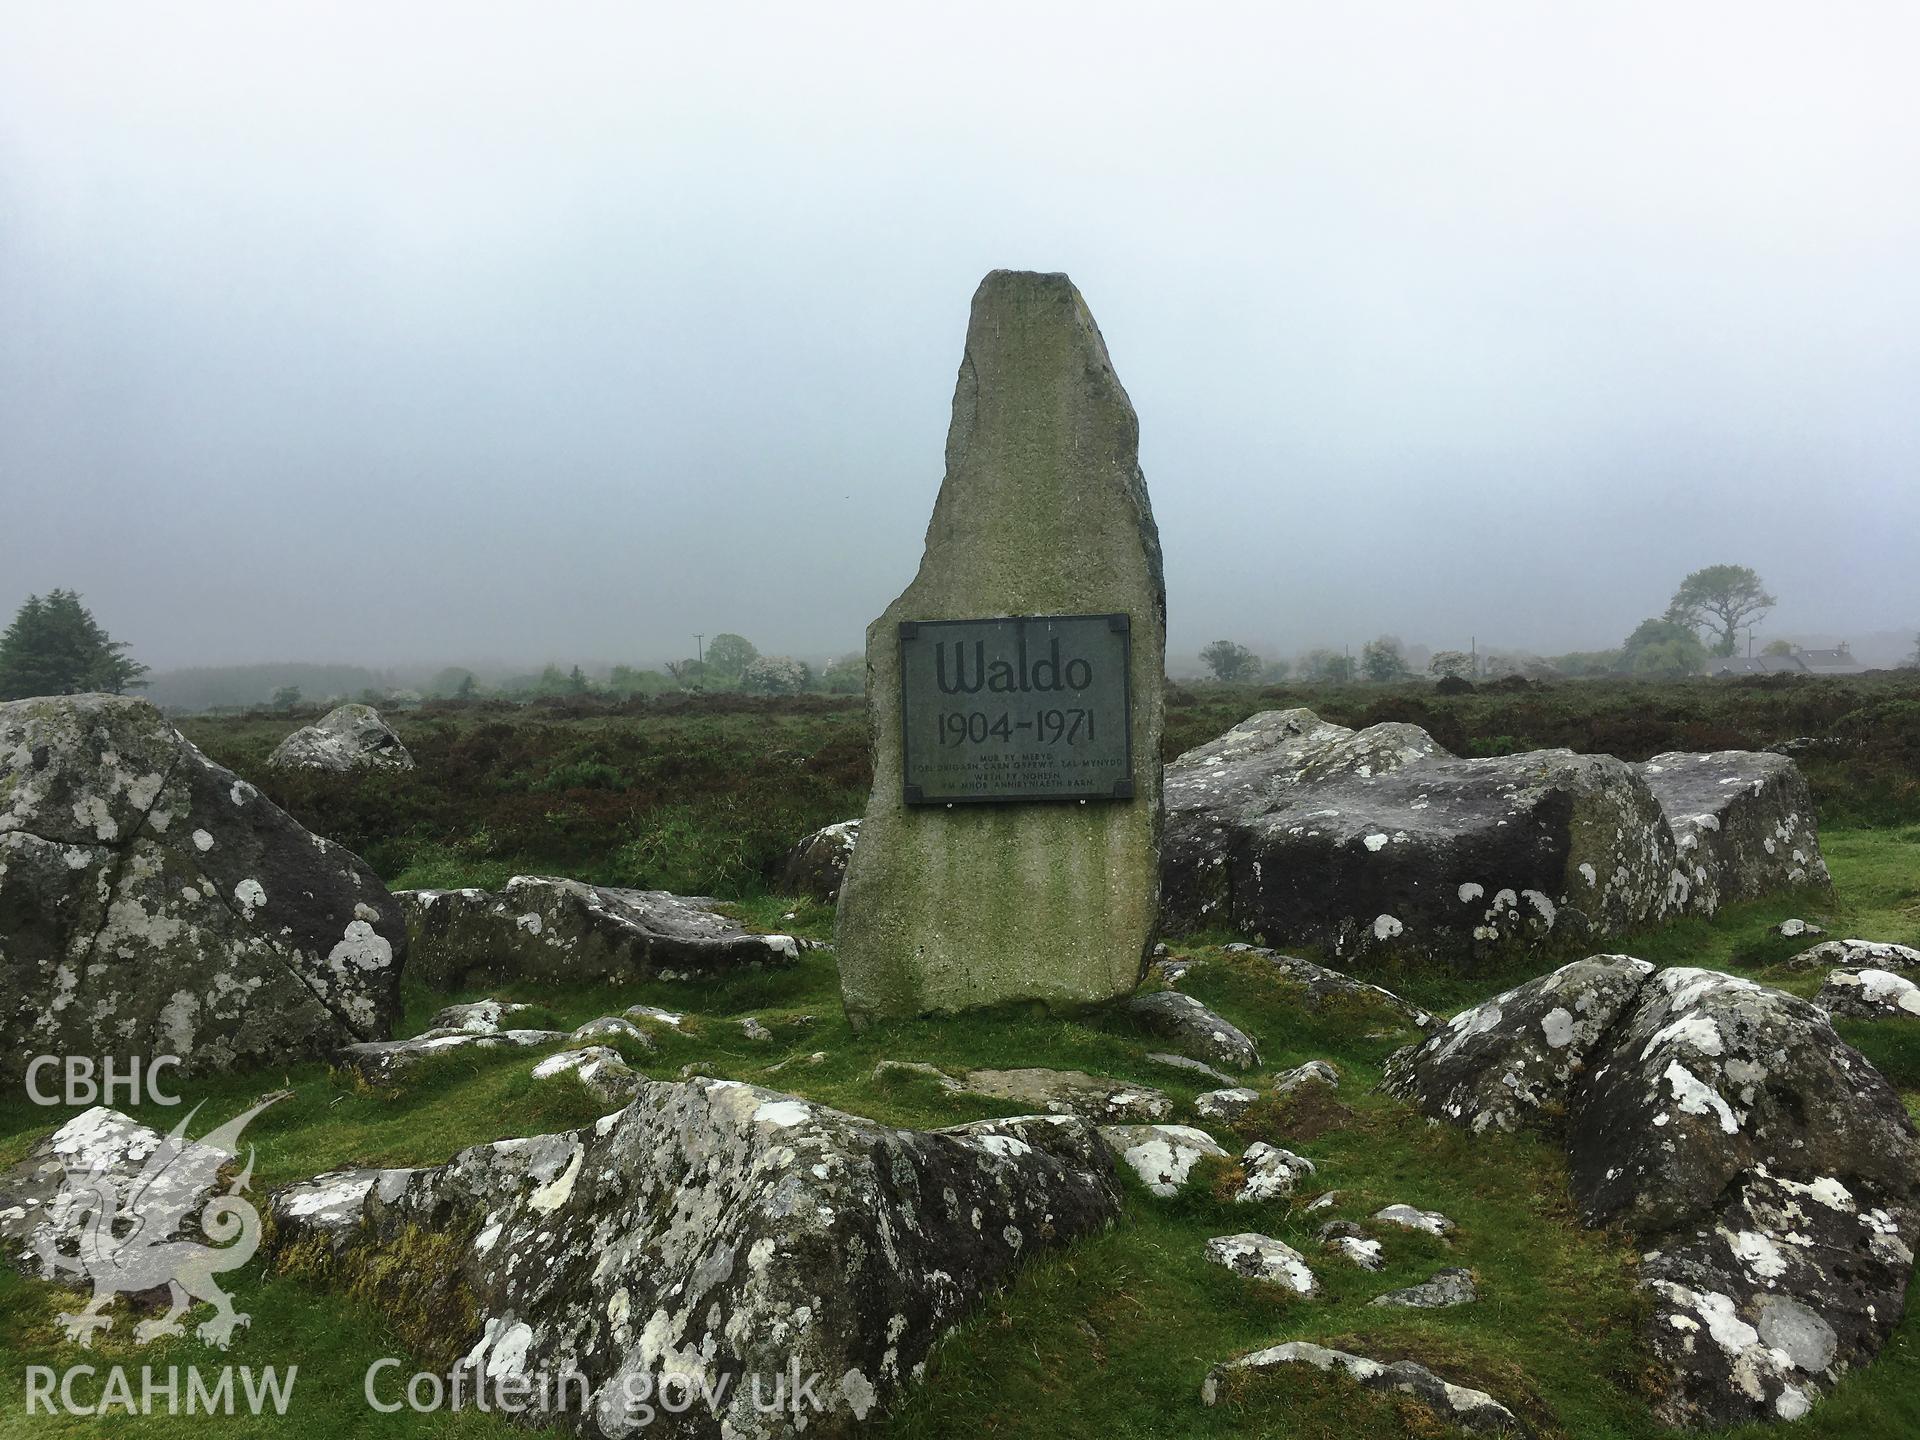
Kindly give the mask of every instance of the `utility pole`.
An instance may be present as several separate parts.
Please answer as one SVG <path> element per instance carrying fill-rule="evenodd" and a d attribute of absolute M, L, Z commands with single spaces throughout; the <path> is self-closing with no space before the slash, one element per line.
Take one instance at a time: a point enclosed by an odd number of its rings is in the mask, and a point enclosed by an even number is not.
<path fill-rule="evenodd" d="M 704 664 L 703 651 L 704 633 L 696 633 L 696 659 L 698 663 Z"/>

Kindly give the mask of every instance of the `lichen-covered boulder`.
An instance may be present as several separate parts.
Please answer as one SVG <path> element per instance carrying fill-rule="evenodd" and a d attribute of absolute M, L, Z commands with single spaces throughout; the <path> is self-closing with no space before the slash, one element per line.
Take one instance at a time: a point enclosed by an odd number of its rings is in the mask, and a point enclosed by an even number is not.
<path fill-rule="evenodd" d="M 1272 945 L 1304 945 L 1344 958 L 1405 952 L 1466 966 L 1494 952 L 1560 952 L 1655 920 L 1666 912 L 1675 844 L 1657 803 L 1633 768 L 1615 759 L 1556 750 L 1484 759 L 1454 758 L 1417 727 L 1390 723 L 1355 732 L 1296 709 L 1261 715 L 1173 762 L 1166 771 L 1167 831 L 1163 849 L 1163 916 L 1171 931 L 1226 925 Z"/>
<path fill-rule="evenodd" d="M 1377 1296 L 1368 1302 L 1370 1306 L 1387 1308 L 1438 1309 L 1473 1303 L 1479 1298 L 1471 1271 L 1463 1268 L 1447 1268 L 1439 1271 L 1428 1281 Z"/>
<path fill-rule="evenodd" d="M 1665 814 L 1675 839 L 1676 857 L 1672 898 L 1675 908 L 1710 915 L 1726 903 L 1757 898 L 1799 886 L 1827 887 L 1832 883 L 1819 847 L 1817 823 L 1808 787 L 1796 764 L 1784 756 L 1766 752 L 1724 751 L 1707 753 L 1664 752 L 1637 767 Z"/>
<path fill-rule="evenodd" d="M 775 892 L 782 895 L 807 897 L 828 905 L 835 902 L 859 833 L 861 820 L 857 818 L 827 826 L 806 836 L 794 845 L 779 862 L 774 881 Z"/>
<path fill-rule="evenodd" d="M 1383 1087 L 1431 1116 L 1474 1130 L 1511 1131 L 1563 1119 L 1569 1091 L 1595 1044 L 1637 994 L 1652 965 L 1626 956 L 1605 954 L 1574 962 L 1460 1013 L 1420 1044 L 1394 1053 L 1386 1066 Z"/>
<path fill-rule="evenodd" d="M 1903 975 L 1876 969 L 1838 969 L 1831 972 L 1813 1001 L 1814 1005 L 1832 1015 L 1857 1019 L 1920 1019 L 1920 985 Z"/>
<path fill-rule="evenodd" d="M 428 1030 L 457 1030 L 475 1034 L 492 1034 L 509 1027 L 506 1023 L 514 1017 L 532 1011 L 535 1007 L 526 1004 L 489 999 L 443 1007 L 428 1022 Z"/>
<path fill-rule="evenodd" d="M 399 909 L 374 873 L 351 853 L 307 831 L 249 784 L 207 760 L 143 700 L 85 694 L 0 704 L 0 1081 L 14 1082 L 33 1055 L 179 1056 L 189 1071 L 210 1072 L 328 1055 L 341 1044 L 385 1037 L 397 1019 L 406 934 Z"/>
<path fill-rule="evenodd" d="M 1240 1167 L 1245 1179 L 1234 1197 L 1234 1203 L 1261 1203 L 1290 1196 L 1317 1171 L 1313 1162 L 1288 1150 L 1257 1140 L 1248 1147 L 1241 1158 Z"/>
<path fill-rule="evenodd" d="M 1671 1381 L 1655 1407 L 1656 1417 L 1673 1426 L 1719 1426 L 1742 1421 L 1797 1419 L 1840 1375 L 1873 1359 L 1901 1317 L 1912 1268 L 1916 1216 L 1910 1204 L 1884 1205 L 1869 1197 L 1885 1193 L 1847 1185 L 1829 1174 L 1806 1183 L 1757 1168 L 1743 1174 L 1724 1200 L 1688 1225 L 1652 1238 L 1642 1262 L 1641 1282 L 1652 1294 L 1655 1306 L 1643 1332 Z"/>
<path fill-rule="evenodd" d="M 1656 1411 L 1668 1424 L 1713 1426 L 1799 1416 L 1842 1372 L 1872 1360 L 1900 1319 L 1920 1228 L 1920 1141 L 1897 1093 L 1864 1058 L 1840 1041 L 1820 1007 L 1742 978 L 1687 967 L 1654 972 L 1622 957 L 1595 957 L 1468 1012 L 1424 1044 L 1392 1058 L 1389 1085 L 1435 1117 L 1475 1129 L 1539 1126 L 1563 1137 L 1575 1202 L 1588 1225 L 1620 1224 L 1643 1250 L 1641 1282 L 1654 1299 L 1643 1337 L 1667 1377 Z M 1542 1054 L 1547 998 L 1587 994 L 1596 1025 L 1568 1016 L 1555 1027 L 1569 1036 L 1564 1057 Z"/>
<path fill-rule="evenodd" d="M 516 875 L 498 894 L 478 889 L 397 891 L 410 938 L 410 974 L 441 990 L 508 981 L 618 984 L 789 965 L 798 959 L 801 945 L 790 935 L 753 933 L 719 912 L 713 899 L 587 884 L 564 879 Z"/>
<path fill-rule="evenodd" d="M 1229 1159 L 1228 1152 L 1203 1131 L 1188 1126 L 1168 1124 L 1105 1125 L 1099 1128 L 1099 1137 L 1118 1160 L 1129 1168 L 1155 1197 L 1173 1198 L 1189 1183 L 1197 1164 L 1205 1159 Z"/>
<path fill-rule="evenodd" d="M 1304 1256 L 1283 1241 L 1255 1232 L 1209 1238 L 1205 1248 L 1206 1258 L 1245 1278 L 1274 1283 L 1298 1295 L 1309 1296 L 1318 1292 L 1319 1284 Z"/>
<path fill-rule="evenodd" d="M 1158 991 L 1135 995 L 1128 1003 L 1128 1014 L 1149 1033 L 1176 1045 L 1193 1057 L 1230 1070 L 1248 1070 L 1259 1066 L 1259 1053 L 1253 1041 L 1240 1030 L 1197 999 L 1176 991 Z"/>
<path fill-rule="evenodd" d="M 1573 1098 L 1569 1128 L 1578 1138 L 1570 1156 L 1573 1193 L 1590 1224 L 1619 1220 L 1640 1235 L 1680 1225 L 1706 1212 L 1741 1174 L 1761 1167 L 1809 1181 L 1829 1176 L 1907 1205 L 1920 1198 L 1920 1145 L 1897 1094 L 1873 1066 L 1836 1036 L 1826 1015 L 1804 1000 L 1742 978 L 1699 969 L 1673 968 L 1650 975 L 1603 1056 L 1596 1056 Z"/>
<path fill-rule="evenodd" d="M 1828 968 L 1868 968 L 1889 971 L 1901 971 L 1920 967 L 1920 950 L 1898 944 L 1866 941 L 1857 937 L 1824 941 L 1796 955 L 1786 962 L 1789 968 L 1800 970 Z"/>
<path fill-rule="evenodd" d="M 569 1076 L 595 1097 L 610 1104 L 625 1104 L 645 1081 L 645 1077 L 631 1068 L 617 1051 L 609 1047 L 595 1045 L 558 1053 L 543 1060 L 533 1068 L 532 1077 L 536 1080 L 552 1080 Z"/>
<path fill-rule="evenodd" d="M 414 768 L 413 758 L 399 737 L 370 705 L 350 703 L 337 707 L 320 720 L 288 735 L 268 757 L 268 767 L 277 770 L 310 770 L 344 775 L 364 771 L 408 771 Z"/>
<path fill-rule="evenodd" d="M 778 1375 L 815 1377 L 805 1433 L 844 1437 L 889 1406 L 919 1374 L 931 1345 L 1031 1255 L 1094 1231 L 1117 1215 L 1121 1193 L 1091 1126 L 1071 1117 L 1028 1117 L 923 1133 L 896 1129 L 737 1082 L 644 1083 L 632 1103 L 584 1130 L 478 1146 L 397 1185 L 368 1183 L 360 1219 L 334 1264 L 337 1274 L 376 1264 L 418 1231 L 456 1240 L 421 1248 L 422 1280 L 471 1297 L 452 1347 L 466 1369 L 495 1383 L 535 1374 L 584 1376 L 586 1403 L 537 1394 L 525 1418 L 599 1438 L 638 1435 L 763 1438 L 795 1433 L 794 1416 L 755 1413 L 753 1380 L 767 1398 Z M 671 1375 L 715 1398 L 678 1414 L 636 1405 Z"/>

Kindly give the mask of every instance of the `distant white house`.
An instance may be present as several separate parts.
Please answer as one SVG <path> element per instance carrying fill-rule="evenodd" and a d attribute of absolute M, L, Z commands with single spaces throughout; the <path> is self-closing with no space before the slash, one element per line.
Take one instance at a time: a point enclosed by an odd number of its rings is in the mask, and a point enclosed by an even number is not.
<path fill-rule="evenodd" d="M 1709 674 L 1716 676 L 1728 676 L 1775 673 L 1803 673 L 1821 675 L 1852 674 L 1861 673 L 1864 669 L 1853 656 L 1848 643 L 1843 641 L 1836 647 L 1828 649 L 1804 649 L 1797 647 L 1788 655 L 1764 654 L 1747 657 L 1716 657 L 1709 662 Z"/>

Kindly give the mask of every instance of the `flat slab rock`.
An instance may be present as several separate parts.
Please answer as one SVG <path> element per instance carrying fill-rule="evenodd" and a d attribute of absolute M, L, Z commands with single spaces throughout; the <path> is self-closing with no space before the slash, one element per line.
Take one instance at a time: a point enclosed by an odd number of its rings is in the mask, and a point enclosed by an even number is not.
<path fill-rule="evenodd" d="M 528 1419 L 598 1437 L 641 1435 L 770 1437 L 789 1433 L 791 1419 L 754 1413 L 750 1379 L 763 1376 L 764 1393 L 795 1362 L 828 1410 L 809 1416 L 808 1434 L 843 1435 L 889 1406 L 919 1375 L 929 1348 L 1031 1255 L 1102 1228 L 1122 1204 L 1111 1165 L 1090 1125 L 1073 1117 L 1027 1117 L 922 1133 L 892 1128 L 735 1081 L 646 1082 L 630 1105 L 583 1130 L 473 1147 L 443 1166 L 394 1177 L 329 1177 L 275 1195 L 277 1246 L 323 1234 L 344 1274 L 379 1257 L 417 1227 L 471 1239 L 437 1261 L 474 1301 L 464 1364 L 493 1378 L 579 1372 L 591 1391 L 584 1410 L 530 1411 Z M 670 1374 L 707 1386 L 717 1402 L 645 1423 L 623 1397 Z"/>
<path fill-rule="evenodd" d="M 1384 1024 L 1426 1029 L 1438 1024 L 1438 1018 L 1381 986 L 1354 978 L 1309 959 L 1283 954 L 1267 948 L 1237 942 L 1224 947 L 1228 953 L 1252 957 L 1267 964 L 1280 977 L 1301 989 L 1304 1006 L 1315 1012 L 1336 1008 L 1379 1011 Z"/>
<path fill-rule="evenodd" d="M 1470 1129 L 1525 1128 L 1556 1136 L 1566 1145 L 1574 1200 L 1588 1225 L 1621 1224 L 1643 1247 L 1641 1281 L 1656 1302 L 1643 1336 L 1668 1380 L 1656 1413 L 1669 1425 L 1721 1425 L 1798 1416 L 1845 1371 L 1872 1361 L 1899 1320 L 1920 1234 L 1920 1141 L 1897 1093 L 1865 1059 L 1841 1041 L 1820 1007 L 1742 978 L 1688 967 L 1654 971 L 1624 957 L 1604 956 L 1574 964 L 1464 1014 L 1424 1044 L 1389 1061 L 1389 1085 L 1433 1116 Z"/>
<path fill-rule="evenodd" d="M 1920 951 L 1907 946 L 1850 938 L 1824 941 L 1793 957 L 1786 964 L 1797 971 L 1828 968 L 1869 968 L 1893 971 L 1920 968 Z"/>
<path fill-rule="evenodd" d="M 563 1051 L 539 1062 L 531 1073 L 535 1080 L 551 1080 L 570 1076 L 591 1094 L 608 1103 L 624 1103 L 631 1099 L 645 1081 L 645 1077 L 631 1068 L 617 1051 L 605 1046 L 589 1046 L 579 1049 Z"/>
<path fill-rule="evenodd" d="M 1226 1069 L 1244 1071 L 1259 1066 L 1259 1053 L 1252 1039 L 1196 998 L 1170 990 L 1137 994 L 1128 1001 L 1128 1012 L 1147 1032 L 1172 1043 L 1194 1057 Z"/>
<path fill-rule="evenodd" d="M 338 706 L 320 720 L 288 735 L 268 757 L 268 767 L 277 770 L 311 770 L 340 774 L 364 771 L 400 772 L 413 770 L 415 763 L 397 733 L 392 730 L 373 707 L 358 702 Z"/>
<path fill-rule="evenodd" d="M 1149 1124 L 1167 1119 L 1174 1109 L 1170 1098 L 1155 1088 L 1080 1072 L 1035 1068 L 981 1069 L 968 1072 L 963 1083 L 965 1091 L 1050 1114 L 1073 1115 L 1112 1124 Z"/>
<path fill-rule="evenodd" d="M 1711 913 L 1726 901 L 1828 882 L 1804 780 L 1790 759 L 1766 753 L 1668 754 L 1644 766 L 1559 749 L 1472 760 L 1452 756 L 1419 727 L 1393 722 L 1355 731 L 1297 709 L 1265 712 L 1175 760 L 1166 771 L 1167 830 L 1163 853 L 1163 923 L 1174 934 L 1225 925 L 1277 946 L 1305 946 L 1338 958 L 1401 954 L 1469 966 L 1499 953 L 1564 953 L 1678 914 Z"/>
<path fill-rule="evenodd" d="M 1448 1382 L 1424 1366 L 1407 1360 L 1385 1363 L 1348 1352 L 1297 1341 L 1257 1351 L 1212 1368 L 1202 1385 L 1201 1397 L 1204 1405 L 1217 1405 L 1237 1379 L 1271 1373 L 1295 1366 L 1308 1366 L 1319 1371 L 1341 1373 L 1368 1389 L 1411 1396 L 1438 1414 L 1446 1422 L 1474 1433 L 1519 1435 L 1527 1432 L 1517 1417 L 1485 1391 Z"/>
<path fill-rule="evenodd" d="M 407 947 L 403 916 L 376 875 L 352 853 L 310 833 L 246 782 L 207 760 L 145 701 L 103 694 L 0 703 L 0 1083 L 13 1087 L 34 1055 L 180 1056 L 189 1071 L 205 1073 L 324 1057 L 344 1043 L 386 1038 L 400 1015 L 399 978 Z"/>
<path fill-rule="evenodd" d="M 1478 1301 L 1478 1292 L 1470 1270 L 1462 1268 L 1450 1268 L 1439 1271 L 1428 1281 L 1378 1296 L 1368 1302 L 1373 1307 L 1429 1309 L 1449 1308 Z"/>
<path fill-rule="evenodd" d="M 510 981 L 625 983 L 791 965 L 800 957 L 801 944 L 789 935 L 751 933 L 718 911 L 714 899 L 583 884 L 565 879 L 517 876 L 498 894 L 477 889 L 397 891 L 411 943 L 410 974 L 442 990 Z"/>
<path fill-rule="evenodd" d="M 509 1029 L 480 1033 L 462 1030 L 429 1031 L 410 1039 L 359 1043 L 341 1048 L 334 1062 L 373 1086 L 385 1088 L 405 1083 L 424 1062 L 458 1052 L 484 1052 L 505 1049 L 526 1049 L 568 1041 L 569 1032 L 534 1029 Z"/>

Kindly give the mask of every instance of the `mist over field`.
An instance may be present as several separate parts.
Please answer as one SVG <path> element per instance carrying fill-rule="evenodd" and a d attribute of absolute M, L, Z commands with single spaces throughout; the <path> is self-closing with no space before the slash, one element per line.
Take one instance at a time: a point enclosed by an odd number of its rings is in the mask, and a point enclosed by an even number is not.
<path fill-rule="evenodd" d="M 0 87 L 0 611 L 64 585 L 155 669 L 284 660 L 393 669 L 661 663 L 723 630 L 814 660 L 846 652 L 913 572 L 935 488 L 970 293 L 989 268 L 1065 269 L 1088 297 L 1140 416 L 1142 456 L 1165 547 L 1175 668 L 1222 635 L 1274 657 L 1391 633 L 1431 650 L 1495 645 L 1546 653 L 1615 646 L 1700 565 L 1752 565 L 1780 600 L 1758 632 L 1894 661 L 1920 617 L 1911 539 L 1920 528 L 1920 271 L 1920 129 L 1909 71 L 1920 20 L 1891 6 L 1488 6 L 1408 15 L 1399 5 L 1072 10 L 986 5 L 957 18 L 885 7 L 731 7 L 702 14 L 584 5 L 505 11 L 426 3 L 403 7 L 7 5 Z"/>

